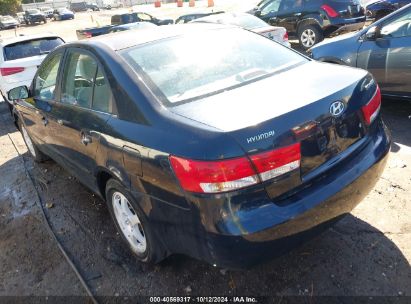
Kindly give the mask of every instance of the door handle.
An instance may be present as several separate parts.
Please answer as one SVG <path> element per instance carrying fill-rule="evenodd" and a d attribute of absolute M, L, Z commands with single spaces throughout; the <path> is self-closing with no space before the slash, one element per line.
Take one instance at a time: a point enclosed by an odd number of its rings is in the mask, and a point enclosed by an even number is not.
<path fill-rule="evenodd" d="M 47 126 L 48 122 L 48 119 L 46 117 L 42 117 L 42 121 L 44 126 Z"/>
<path fill-rule="evenodd" d="M 63 125 L 64 124 L 63 120 L 59 119 L 58 118 L 57 122 L 59 125 Z"/>
<path fill-rule="evenodd" d="M 81 140 L 82 144 L 86 145 L 86 146 L 92 142 L 92 140 L 91 136 L 83 132 L 81 132 Z"/>

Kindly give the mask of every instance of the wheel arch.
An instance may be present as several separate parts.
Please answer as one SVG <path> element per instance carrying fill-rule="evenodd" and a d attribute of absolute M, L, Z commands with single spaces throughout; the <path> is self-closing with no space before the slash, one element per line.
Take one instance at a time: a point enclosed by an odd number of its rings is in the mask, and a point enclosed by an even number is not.
<path fill-rule="evenodd" d="M 296 31 L 297 35 L 299 35 L 300 29 L 304 26 L 308 25 L 312 25 L 316 26 L 322 31 L 323 31 L 322 28 L 321 23 L 322 25 L 322 20 L 320 20 L 320 17 L 310 16 L 308 16 L 302 20 L 297 24 Z"/>

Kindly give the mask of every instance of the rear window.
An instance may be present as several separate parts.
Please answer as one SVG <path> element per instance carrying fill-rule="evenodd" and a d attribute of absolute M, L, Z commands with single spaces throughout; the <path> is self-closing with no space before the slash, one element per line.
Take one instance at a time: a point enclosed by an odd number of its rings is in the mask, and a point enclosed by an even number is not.
<path fill-rule="evenodd" d="M 189 35 L 161 40 L 140 46 L 129 48 L 119 52 L 136 72 L 140 74 L 152 88 L 154 92 L 163 102 L 167 106 L 171 106 L 205 97 L 211 95 L 255 81 L 268 77 L 284 69 L 308 61 L 304 57 L 293 51 L 259 35 L 239 29 L 214 30 L 204 31 L 197 35 Z"/>
<path fill-rule="evenodd" d="M 37 14 L 41 12 L 37 9 L 30 9 L 26 11 L 30 14 Z"/>
<path fill-rule="evenodd" d="M 63 40 L 57 37 L 51 37 L 47 38 L 37 39 L 19 42 L 7 45 L 4 48 L 4 53 L 5 61 L 12 60 L 41 55 L 47 54 L 48 53 L 58 46 L 64 43 Z"/>

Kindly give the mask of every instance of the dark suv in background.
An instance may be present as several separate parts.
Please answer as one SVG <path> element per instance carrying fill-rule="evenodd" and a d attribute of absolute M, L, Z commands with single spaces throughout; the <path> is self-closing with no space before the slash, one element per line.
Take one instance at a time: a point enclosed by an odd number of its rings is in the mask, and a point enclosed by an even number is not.
<path fill-rule="evenodd" d="M 42 22 L 47 23 L 47 18 L 45 14 L 41 11 L 37 9 L 29 9 L 25 11 L 24 19 L 26 24 L 28 25 L 29 24 L 41 23 Z"/>
<path fill-rule="evenodd" d="M 323 38 L 345 32 L 358 30 L 363 28 L 366 19 L 364 9 L 360 4 L 358 0 L 262 0 L 250 13 L 258 17 L 272 25 L 285 27 L 290 35 L 297 37 L 301 45 L 304 49 L 308 49 L 317 43 L 323 40 Z"/>

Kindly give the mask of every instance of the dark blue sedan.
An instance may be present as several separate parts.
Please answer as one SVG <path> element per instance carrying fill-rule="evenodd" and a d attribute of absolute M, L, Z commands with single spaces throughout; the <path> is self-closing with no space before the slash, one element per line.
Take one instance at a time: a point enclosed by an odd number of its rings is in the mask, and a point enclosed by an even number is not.
<path fill-rule="evenodd" d="M 390 137 L 379 113 L 381 99 L 379 87 L 371 75 L 363 70 L 317 62 L 262 36 L 242 29 L 217 25 L 193 24 L 143 30 L 138 33 L 128 31 L 63 45 L 50 53 L 39 68 L 30 88 L 18 87 L 9 92 L 9 100 L 15 100 L 19 126 L 31 155 L 39 162 L 51 157 L 73 174 L 80 181 L 105 200 L 120 234 L 136 257 L 143 262 L 158 262 L 172 254 L 185 254 L 219 266 L 232 267 L 248 266 L 283 253 L 320 232 L 350 212 L 369 192 L 378 180 L 385 166 L 390 146 Z"/>
<path fill-rule="evenodd" d="M 53 18 L 56 22 L 57 19 L 58 21 L 74 19 L 74 13 L 71 11 L 65 8 L 58 8 L 60 9 L 56 9 L 53 14 Z"/>

